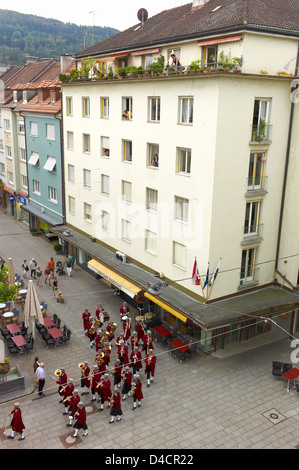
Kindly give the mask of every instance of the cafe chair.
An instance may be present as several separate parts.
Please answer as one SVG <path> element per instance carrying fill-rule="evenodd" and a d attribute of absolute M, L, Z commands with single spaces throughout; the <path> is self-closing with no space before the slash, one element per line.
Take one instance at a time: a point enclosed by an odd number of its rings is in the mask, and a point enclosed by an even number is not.
<path fill-rule="evenodd" d="M 35 321 L 35 325 L 38 332 L 41 333 L 42 330 L 45 329 L 44 325 L 40 324 L 42 323 L 36 322 Z"/>
<path fill-rule="evenodd" d="M 57 318 L 57 321 L 55 323 L 56 328 L 58 328 L 59 330 L 61 323 L 61 319 L 59 318 Z"/>
<path fill-rule="evenodd" d="M 42 306 L 44 306 L 44 301 L 43 301 L 39 304 Z"/>
<path fill-rule="evenodd" d="M 65 342 L 70 340 L 71 332 L 68 328 L 67 331 L 66 335 L 65 335 L 62 337 L 60 339 L 61 342 L 65 343 Z"/>
<path fill-rule="evenodd" d="M 54 324 L 55 323 L 56 323 L 58 318 L 57 314 L 54 313 L 52 319 Z"/>
<path fill-rule="evenodd" d="M 9 351 L 11 354 L 15 353 L 19 353 L 20 351 L 18 347 L 17 347 L 13 344 L 12 346 L 8 346 Z"/>
<path fill-rule="evenodd" d="M 31 340 L 28 344 L 24 345 L 24 349 L 26 353 L 29 350 L 33 349 L 34 343 L 34 338 L 31 338 Z"/>
<path fill-rule="evenodd" d="M 48 332 L 46 328 L 44 328 L 46 329 L 41 332 L 43 340 L 44 339 L 47 343 L 47 340 L 52 339 L 51 335 Z"/>
<path fill-rule="evenodd" d="M 52 345 L 50 344 L 55 344 L 55 340 L 49 335 L 49 338 L 45 340 L 47 346 Z"/>
<path fill-rule="evenodd" d="M 5 340 L 6 340 L 10 339 L 12 335 L 11 334 L 7 329 L 2 329 L 1 327 L 1 333 Z"/>
<path fill-rule="evenodd" d="M 276 361 L 272 361 L 272 375 L 275 376 L 280 376 L 281 378 L 282 373 L 283 363 L 281 362 Z"/>
<path fill-rule="evenodd" d="M 67 334 L 67 327 L 68 326 L 64 325 L 62 330 L 61 330 L 64 336 L 65 335 Z"/>
<path fill-rule="evenodd" d="M 293 368 L 293 364 L 289 363 L 283 363 L 282 368 L 282 373 L 286 372 L 291 369 Z"/>
<path fill-rule="evenodd" d="M 299 391 L 299 383 L 295 383 L 295 386 L 298 393 Z"/>
<path fill-rule="evenodd" d="M 14 313 L 18 312 L 17 311 L 16 307 L 14 307 L 12 311 Z"/>

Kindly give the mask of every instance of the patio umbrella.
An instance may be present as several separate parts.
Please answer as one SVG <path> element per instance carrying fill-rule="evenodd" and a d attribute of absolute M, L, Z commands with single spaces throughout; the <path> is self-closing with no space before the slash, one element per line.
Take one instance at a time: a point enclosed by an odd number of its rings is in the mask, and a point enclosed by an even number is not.
<path fill-rule="evenodd" d="M 32 329 L 32 336 L 35 340 L 35 320 L 44 325 L 43 317 L 41 312 L 40 303 L 32 280 L 29 280 L 26 298 L 24 308 L 24 318 L 25 326 L 27 329 L 31 323 Z"/>
<path fill-rule="evenodd" d="M 10 287 L 15 285 L 15 271 L 12 259 L 10 258 L 8 258 L 8 277 L 9 287 Z"/>

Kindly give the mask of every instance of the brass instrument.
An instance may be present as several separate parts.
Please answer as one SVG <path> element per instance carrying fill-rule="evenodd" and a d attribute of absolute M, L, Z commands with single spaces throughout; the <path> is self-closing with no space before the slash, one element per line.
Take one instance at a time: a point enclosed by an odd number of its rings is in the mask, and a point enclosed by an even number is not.
<path fill-rule="evenodd" d="M 117 325 L 114 321 L 113 323 L 112 321 L 111 328 L 113 332 L 114 333 L 116 329 Z"/>
<path fill-rule="evenodd" d="M 62 400 L 63 403 L 67 401 L 71 398 L 72 398 L 72 395 L 70 395 L 66 397 Z"/>
<path fill-rule="evenodd" d="M 136 386 L 134 385 L 133 384 L 131 391 L 132 397 L 134 395 L 136 390 Z"/>
<path fill-rule="evenodd" d="M 113 396 L 109 398 L 109 405 L 112 407 L 114 405 L 114 401 Z"/>
<path fill-rule="evenodd" d="M 85 366 L 86 365 L 82 362 L 78 364 L 78 369 L 79 367 L 82 371 L 83 370 Z"/>
<path fill-rule="evenodd" d="M 95 390 L 97 391 L 99 387 L 103 385 L 104 379 L 102 380 L 95 386 Z"/>
<path fill-rule="evenodd" d="M 98 329 L 101 323 L 99 319 L 97 317 L 93 322 L 91 328 L 89 329 L 89 333 L 91 334 L 95 334 L 97 329 Z"/>
<path fill-rule="evenodd" d="M 56 369 L 58 370 L 55 370 L 54 374 L 57 378 L 58 377 L 62 375 L 62 371 L 60 369 Z"/>

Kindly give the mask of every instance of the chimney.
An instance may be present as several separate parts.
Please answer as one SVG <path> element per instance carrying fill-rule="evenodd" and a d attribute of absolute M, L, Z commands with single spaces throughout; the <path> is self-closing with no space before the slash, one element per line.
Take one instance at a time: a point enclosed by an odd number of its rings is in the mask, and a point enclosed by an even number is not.
<path fill-rule="evenodd" d="M 60 58 L 61 69 L 61 73 L 65 73 L 70 66 L 71 66 L 72 62 L 72 56 L 65 54 L 66 55 L 61 55 Z"/>
<path fill-rule="evenodd" d="M 195 11 L 200 9 L 210 0 L 193 0 L 193 5 L 192 3 L 191 11 Z"/>

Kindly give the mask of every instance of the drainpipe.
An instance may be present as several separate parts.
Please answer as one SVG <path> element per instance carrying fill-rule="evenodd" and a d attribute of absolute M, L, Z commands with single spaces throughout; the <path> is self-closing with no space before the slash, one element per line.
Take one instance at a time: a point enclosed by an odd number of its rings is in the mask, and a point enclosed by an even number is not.
<path fill-rule="evenodd" d="M 285 167 L 283 183 L 282 195 L 281 202 L 279 223 L 278 232 L 277 246 L 275 264 L 275 270 L 281 277 L 281 273 L 278 270 L 279 255 L 280 249 L 281 236 L 283 216 L 284 211 L 285 197 L 287 179 L 289 163 L 290 151 L 292 135 L 294 110 L 295 104 L 293 100 L 291 103 L 288 137 L 286 157 L 285 163 Z M 298 76 L 299 60 L 299 42 L 298 44 L 297 55 L 297 59 L 295 71 L 295 76 Z M 291 285 L 292 285 L 283 275 L 282 277 Z"/>
<path fill-rule="evenodd" d="M 60 141 L 61 163 L 61 177 L 62 199 L 62 207 L 63 223 L 65 224 L 66 217 L 65 214 L 66 214 L 65 209 L 65 185 L 64 181 L 65 181 L 64 160 L 64 147 L 63 126 L 63 100 L 62 89 L 60 89 L 61 99 L 61 108 L 60 112 L 56 113 L 54 116 L 54 118 L 60 121 Z M 60 118 L 57 117 L 58 114 L 60 114 Z"/>

